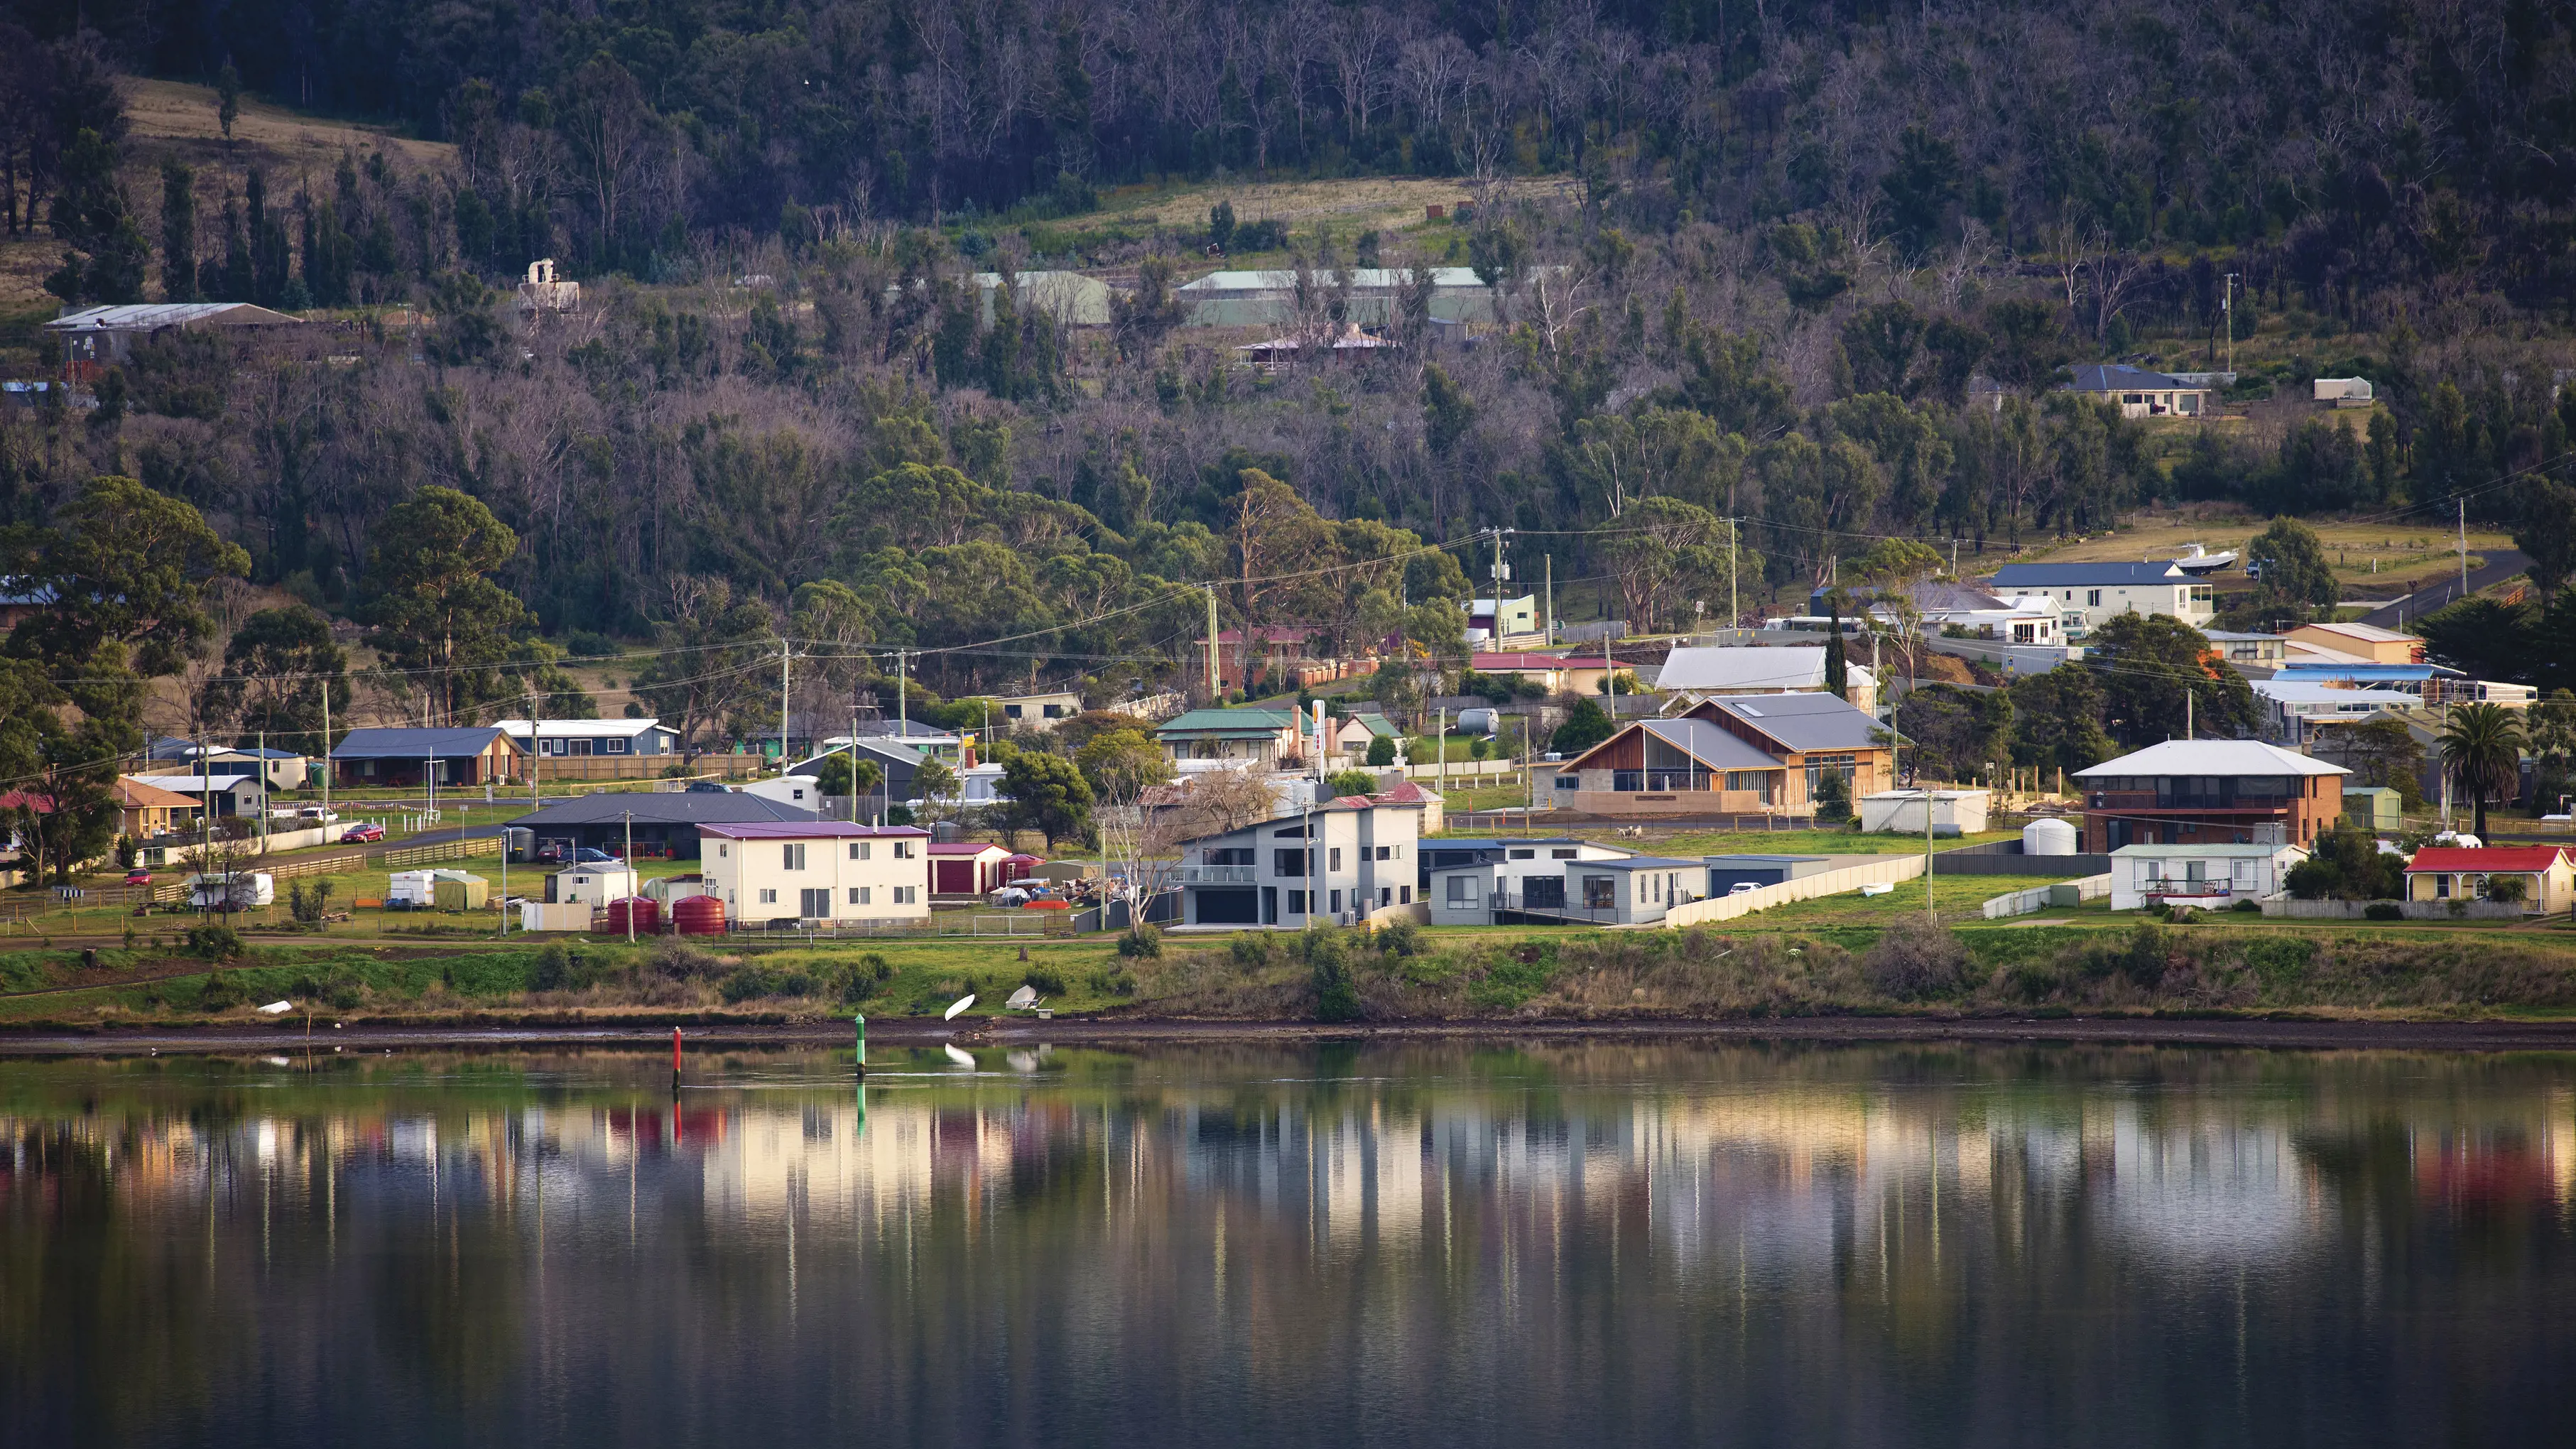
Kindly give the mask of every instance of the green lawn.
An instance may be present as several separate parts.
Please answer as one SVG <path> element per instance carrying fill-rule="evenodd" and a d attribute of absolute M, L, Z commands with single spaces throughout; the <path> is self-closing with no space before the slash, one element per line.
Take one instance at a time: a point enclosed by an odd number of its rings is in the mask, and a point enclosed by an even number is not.
<path fill-rule="evenodd" d="M 1925 884 L 1920 878 L 1896 883 L 1890 894 L 1865 898 L 1855 891 L 1777 906 L 1718 926 L 1724 930 L 1803 930 L 1826 926 L 1882 926 L 1906 914 L 1919 915 L 1925 910 Z M 2066 880 L 2064 875 L 2014 876 L 1982 875 L 1940 876 L 1936 866 L 1931 901 L 1942 922 L 1953 924 L 1982 920 L 1982 905 L 1990 898 Z"/>

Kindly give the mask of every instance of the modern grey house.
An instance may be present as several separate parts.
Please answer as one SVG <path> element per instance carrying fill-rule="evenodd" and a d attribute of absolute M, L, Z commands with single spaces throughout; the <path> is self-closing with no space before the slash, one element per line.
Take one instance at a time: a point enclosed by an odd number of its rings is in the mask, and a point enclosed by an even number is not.
<path fill-rule="evenodd" d="M 1298 930 L 1311 922 L 1356 923 L 1378 908 L 1416 904 L 1418 839 L 1423 804 L 1344 795 L 1309 811 L 1280 815 L 1255 824 L 1183 842 L 1181 925 L 1285 927 Z"/>
<path fill-rule="evenodd" d="M 677 749 L 677 732 L 652 717 L 607 719 L 500 720 L 497 726 L 529 755 L 552 758 L 671 754 Z"/>
<path fill-rule="evenodd" d="M 1534 921 L 1551 922 L 1566 919 L 1568 899 L 1580 901 L 1581 887 L 1568 880 L 1578 863 L 1629 859 L 1634 852 L 1563 836 L 1428 843 L 1423 849 L 1425 895 L 1434 925 L 1471 925 Z"/>

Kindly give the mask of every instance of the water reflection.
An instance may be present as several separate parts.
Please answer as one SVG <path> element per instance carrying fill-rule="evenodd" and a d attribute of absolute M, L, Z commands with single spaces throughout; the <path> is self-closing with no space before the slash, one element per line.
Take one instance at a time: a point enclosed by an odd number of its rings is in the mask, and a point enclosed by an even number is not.
<path fill-rule="evenodd" d="M 0 1440 L 13 1444 L 317 1441 L 655 1444 L 826 1437 L 906 1442 L 1480 1442 L 1643 1441 L 2133 1443 L 2566 1437 L 2576 1426 L 2576 1064 L 2564 1059 L 2098 1050 L 1695 1049 L 1602 1045 L 1093 1053 L 883 1054 L 863 1090 L 833 1054 L 710 1057 L 675 1101 L 662 1062 L 613 1054 L 0 1064 Z"/>

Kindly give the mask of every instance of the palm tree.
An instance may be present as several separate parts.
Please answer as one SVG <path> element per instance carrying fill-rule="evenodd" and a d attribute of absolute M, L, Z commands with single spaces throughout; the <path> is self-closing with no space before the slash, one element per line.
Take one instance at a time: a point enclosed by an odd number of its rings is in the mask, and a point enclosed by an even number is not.
<path fill-rule="evenodd" d="M 2491 797 L 2509 800 L 2518 792 L 2520 755 L 2526 738 L 2519 719 L 2504 707 L 2489 703 L 2470 703 L 2452 709 L 2438 741 L 2444 767 L 2455 787 L 2468 793 L 2474 805 L 2475 831 L 2482 840 L 2486 832 L 2486 802 Z"/>

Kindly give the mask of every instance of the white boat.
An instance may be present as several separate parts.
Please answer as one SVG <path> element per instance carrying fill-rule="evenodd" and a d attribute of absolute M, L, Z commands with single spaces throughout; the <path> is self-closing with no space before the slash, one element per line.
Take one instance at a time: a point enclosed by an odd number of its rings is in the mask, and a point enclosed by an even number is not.
<path fill-rule="evenodd" d="M 2190 575 L 2203 576 L 2219 572 L 2234 564 L 2239 555 L 2233 550 L 2214 554 L 2209 553 L 2201 543 L 2187 544 L 2184 552 L 2170 560 Z M 2166 560 L 2148 559 L 2148 563 Z"/>

